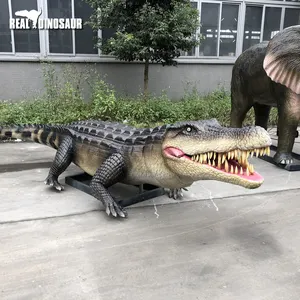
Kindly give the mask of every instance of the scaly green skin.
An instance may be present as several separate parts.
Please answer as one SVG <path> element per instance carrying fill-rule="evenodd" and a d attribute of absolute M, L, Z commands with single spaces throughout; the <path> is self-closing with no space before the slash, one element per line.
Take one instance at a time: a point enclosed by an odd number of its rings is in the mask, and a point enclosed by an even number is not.
<path fill-rule="evenodd" d="M 82 121 L 60 126 L 42 125 L 30 125 L 0 128 L 0 138 L 13 138 L 28 139 L 38 143 L 47 145 L 57 150 L 56 156 L 45 183 L 61 191 L 62 187 L 58 182 L 58 177 L 72 162 L 93 177 L 91 185 L 95 197 L 103 202 L 108 214 L 124 217 L 126 213 L 124 209 L 118 206 L 107 191 L 108 187 L 118 182 L 137 185 L 146 183 L 170 189 L 174 198 L 184 188 L 199 180 L 216 180 L 238 185 L 248 188 L 257 188 L 262 184 L 263 178 L 258 175 L 248 163 L 247 158 L 251 153 L 255 152 L 261 155 L 267 153 L 271 142 L 270 136 L 262 127 L 229 128 L 223 127 L 213 118 L 212 120 L 180 122 L 170 125 L 165 125 L 152 128 L 145 128 L 139 129 L 119 123 L 98 121 Z"/>

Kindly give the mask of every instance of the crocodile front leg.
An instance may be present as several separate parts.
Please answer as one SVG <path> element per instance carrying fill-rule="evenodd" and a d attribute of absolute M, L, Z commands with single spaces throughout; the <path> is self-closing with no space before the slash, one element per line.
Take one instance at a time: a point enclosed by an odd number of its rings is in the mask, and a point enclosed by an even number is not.
<path fill-rule="evenodd" d="M 60 191 L 64 189 L 64 187 L 58 182 L 58 178 L 67 168 L 71 163 L 72 162 L 73 154 L 73 141 L 71 137 L 67 136 L 62 141 L 56 153 L 56 155 L 49 172 L 48 176 L 45 181 L 45 184 L 53 187 L 57 190 Z"/>
<path fill-rule="evenodd" d="M 90 186 L 94 197 L 102 202 L 105 208 L 107 215 L 111 214 L 115 217 L 119 216 L 125 218 L 123 217 L 127 217 L 127 211 L 119 205 L 116 202 L 108 191 L 107 188 L 120 181 L 125 175 L 126 167 L 124 157 L 119 153 L 114 153 L 106 159 L 102 165 L 98 169 L 92 179 Z"/>
<path fill-rule="evenodd" d="M 186 188 L 180 188 L 178 189 L 170 189 L 168 193 L 169 198 L 173 198 L 175 200 L 184 198 L 183 197 L 183 190 L 188 191 Z"/>

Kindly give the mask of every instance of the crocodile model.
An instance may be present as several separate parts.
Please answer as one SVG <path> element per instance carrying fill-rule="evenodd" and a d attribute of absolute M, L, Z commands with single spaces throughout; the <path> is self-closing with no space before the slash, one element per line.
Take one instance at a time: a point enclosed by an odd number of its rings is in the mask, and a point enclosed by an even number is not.
<path fill-rule="evenodd" d="M 178 122 L 174 124 L 160 126 L 153 128 L 136 128 L 119 123 L 89 120 L 76 122 L 66 125 L 18 125 L 7 127 L 0 127 L 0 139 L 8 138 L 30 140 L 57 149 L 56 155 L 45 183 L 60 191 L 64 188 L 58 181 L 58 178 L 72 162 L 93 177 L 90 184 L 93 196 L 102 202 L 108 215 L 126 217 L 128 213 L 113 198 L 107 188 L 118 182 L 135 185 L 144 184 L 150 184 L 170 189 L 173 196 L 181 193 L 181 189 L 186 187 L 199 180 L 214 180 L 226 182 L 248 188 L 257 188 L 263 183 L 263 177 L 254 171 L 253 165 L 248 163 L 248 156 L 269 154 L 271 142 L 270 137 L 266 130 L 260 127 L 228 128 L 222 126 L 214 119 L 209 120 Z"/>

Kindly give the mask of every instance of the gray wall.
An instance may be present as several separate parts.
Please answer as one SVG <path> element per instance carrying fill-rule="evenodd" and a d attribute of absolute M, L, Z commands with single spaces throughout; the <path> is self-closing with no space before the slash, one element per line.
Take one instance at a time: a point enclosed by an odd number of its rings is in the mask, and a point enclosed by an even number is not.
<path fill-rule="evenodd" d="M 205 94 L 216 89 L 221 86 L 229 89 L 231 77 L 232 64 L 185 64 L 180 64 L 176 67 L 164 67 L 155 64 L 150 66 L 149 81 L 149 88 L 152 93 L 159 94 L 164 90 L 171 98 L 177 99 L 183 96 L 187 88 L 190 89 L 195 87 L 201 94 Z M 42 65 L 37 62 L 0 62 L 0 100 L 11 100 L 16 101 L 34 97 L 44 92 L 45 85 Z M 143 65 L 134 63 L 130 64 L 116 63 L 100 63 L 87 65 L 86 63 L 72 63 L 72 66 L 80 70 L 87 68 L 96 68 L 99 73 L 106 76 L 106 81 L 114 85 L 117 91 L 129 95 L 135 95 L 141 91 L 143 86 Z M 53 63 L 57 71 L 61 74 L 62 70 L 68 63 Z M 86 87 L 86 97 L 88 97 L 89 90 Z"/>

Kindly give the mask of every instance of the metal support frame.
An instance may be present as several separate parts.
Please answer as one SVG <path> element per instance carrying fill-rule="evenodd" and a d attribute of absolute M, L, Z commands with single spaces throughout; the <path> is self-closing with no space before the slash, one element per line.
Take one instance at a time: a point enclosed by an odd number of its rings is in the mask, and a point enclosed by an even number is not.
<path fill-rule="evenodd" d="M 123 199 L 116 199 L 121 206 L 125 207 L 129 206 L 148 200 L 165 194 L 165 190 L 156 186 L 145 184 L 143 185 L 135 186 L 134 187 L 138 188 L 138 193 L 130 197 Z M 91 176 L 85 173 L 84 173 L 73 176 L 69 176 L 65 178 L 65 183 L 87 194 L 92 195 L 90 187 L 90 182 L 92 178 Z"/>

